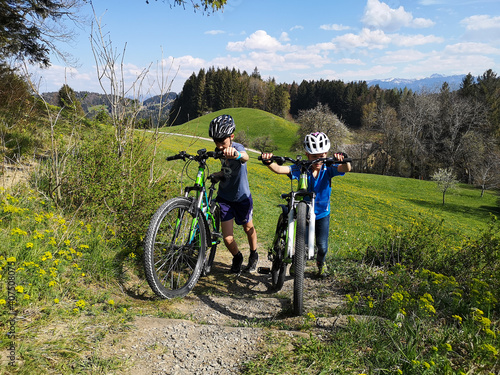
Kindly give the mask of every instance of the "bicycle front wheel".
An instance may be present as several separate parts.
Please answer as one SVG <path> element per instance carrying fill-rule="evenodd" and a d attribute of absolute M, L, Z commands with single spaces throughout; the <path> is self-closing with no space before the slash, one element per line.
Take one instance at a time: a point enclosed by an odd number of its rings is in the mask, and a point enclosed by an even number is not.
<path fill-rule="evenodd" d="M 293 307 L 295 316 L 299 316 L 303 314 L 303 300 L 304 278 L 305 267 L 306 247 L 306 219 L 307 205 L 303 202 L 297 203 L 296 212 L 297 217 L 296 220 L 296 232 L 294 262 L 295 267 L 294 284 L 294 290 Z"/>
<path fill-rule="evenodd" d="M 279 291 L 283 286 L 285 278 L 286 270 L 286 264 L 284 261 L 285 257 L 286 245 L 287 217 L 283 212 L 279 217 L 273 242 L 272 249 L 272 262 L 271 275 L 272 287 L 274 291 Z"/>
<path fill-rule="evenodd" d="M 152 218 L 146 235 L 144 247 L 144 262 L 146 278 L 153 291 L 161 298 L 167 298 L 182 297 L 188 294 L 194 287 L 200 276 L 204 260 L 206 247 L 206 230 L 201 211 L 189 212 L 192 200 L 188 198 L 173 198 L 162 205 L 157 211 Z"/>

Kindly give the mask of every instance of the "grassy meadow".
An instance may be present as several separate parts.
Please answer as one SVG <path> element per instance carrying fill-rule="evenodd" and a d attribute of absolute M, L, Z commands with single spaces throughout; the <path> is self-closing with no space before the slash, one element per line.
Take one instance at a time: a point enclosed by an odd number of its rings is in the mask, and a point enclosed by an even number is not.
<path fill-rule="evenodd" d="M 447 193 L 445 205 L 434 182 L 364 174 L 354 172 L 333 179 L 331 227 L 328 265 L 345 297 L 345 305 L 326 316 L 348 315 L 348 328 L 324 332 L 321 337 L 275 339 L 271 332 L 259 359 L 245 364 L 243 374 L 500 374 L 499 289 L 500 227 L 494 216 L 500 215 L 498 192 L 488 191 L 481 198 L 479 190 L 465 184 Z M 0 190 L 0 332 L 1 374 L 70 373 L 102 374 L 119 372 L 127 365 L 114 359 L 96 357 L 93 348 L 104 338 L 127 329 L 135 316 L 148 315 L 180 318 L 168 309 L 172 302 L 144 298 L 145 283 L 141 267 L 141 249 L 125 245 L 113 225 L 60 209 L 33 187 L 19 186 Z M 295 156 L 288 150 L 295 139 L 296 125 L 261 111 L 245 109 L 229 109 L 207 115 L 183 125 L 161 131 L 207 137 L 209 120 L 222 113 L 234 115 L 238 130 L 244 130 L 249 139 L 269 133 L 278 146 L 277 154 Z M 290 180 L 285 176 L 275 175 L 259 162 L 255 153 L 251 153 L 248 167 L 254 203 L 254 217 L 260 249 L 268 249 L 279 212 L 280 194 L 290 190 Z M 165 162 L 165 157 L 182 150 L 192 153 L 201 148 L 212 149 L 213 142 L 197 138 L 166 135 L 161 137 L 156 166 L 174 186 L 174 195 L 190 182 L 197 172 L 194 163 L 185 171 L 183 161 Z M 308 310 L 297 325 L 283 328 L 307 331 L 314 328 L 318 312 Z M 14 347 L 16 360 L 10 367 L 8 353 Z M 210 162 L 211 173 L 218 170 L 219 162 Z M 257 320 L 247 325 L 263 326 Z"/>

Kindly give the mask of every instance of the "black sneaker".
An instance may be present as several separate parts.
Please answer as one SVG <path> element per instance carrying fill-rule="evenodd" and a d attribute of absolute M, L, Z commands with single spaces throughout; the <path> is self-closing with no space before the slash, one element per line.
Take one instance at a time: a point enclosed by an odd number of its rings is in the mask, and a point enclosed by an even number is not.
<path fill-rule="evenodd" d="M 257 251 L 250 251 L 250 253 L 248 263 L 244 270 L 246 272 L 255 272 L 257 268 L 257 265 L 259 257 Z"/>
<path fill-rule="evenodd" d="M 230 270 L 231 273 L 239 274 L 241 271 L 241 266 L 243 262 L 243 256 L 240 251 L 237 254 L 233 256 L 232 265 L 231 269 Z"/>

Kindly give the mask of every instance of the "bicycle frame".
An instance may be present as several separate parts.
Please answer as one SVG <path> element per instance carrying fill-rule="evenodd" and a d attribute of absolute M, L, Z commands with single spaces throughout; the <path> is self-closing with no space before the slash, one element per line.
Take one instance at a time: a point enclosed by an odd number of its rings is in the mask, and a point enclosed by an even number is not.
<path fill-rule="evenodd" d="M 308 214 L 307 219 L 309 226 L 308 232 L 307 255 L 307 259 L 310 260 L 314 258 L 315 230 L 315 222 L 316 216 L 314 211 L 316 193 L 307 191 L 307 173 L 301 173 L 299 184 L 303 188 L 298 191 L 292 191 L 289 196 L 288 224 L 287 237 L 287 256 L 290 260 L 294 256 L 295 248 L 295 238 L 296 206 L 299 202 L 304 201 L 304 197 L 309 196 L 311 201 L 305 201 L 308 206 Z"/>
<path fill-rule="evenodd" d="M 196 192 L 190 208 L 190 212 L 194 212 L 196 210 L 201 210 L 206 221 L 207 235 L 207 246 L 211 246 L 215 244 L 216 240 L 212 239 L 208 232 L 213 228 L 209 228 L 208 223 L 209 221 L 214 222 L 215 220 L 210 206 L 215 188 L 215 183 L 212 179 L 212 184 L 210 185 L 208 193 L 205 184 L 205 171 L 207 167 L 205 159 L 195 159 L 199 164 L 198 171 L 196 176 L 194 185 L 186 187 L 184 193 L 184 197 L 188 198 L 193 190 Z M 198 219 L 194 219 L 191 225 L 190 234 L 190 243 L 193 241 L 196 233 L 196 228 L 198 224 Z M 220 154 L 214 153 L 206 153 L 215 159 Z M 200 156 L 207 151 L 204 149 L 198 151 L 198 155 Z"/>

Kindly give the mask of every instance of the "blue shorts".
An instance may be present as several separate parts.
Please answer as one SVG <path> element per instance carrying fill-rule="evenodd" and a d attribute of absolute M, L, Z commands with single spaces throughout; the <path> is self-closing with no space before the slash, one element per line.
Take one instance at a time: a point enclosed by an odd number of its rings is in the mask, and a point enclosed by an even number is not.
<path fill-rule="evenodd" d="M 216 200 L 219 204 L 221 211 L 221 222 L 228 221 L 234 219 L 237 225 L 242 225 L 247 223 L 252 220 L 253 208 L 253 200 L 251 196 L 239 202 L 231 202 L 219 197 L 218 196 Z"/>

